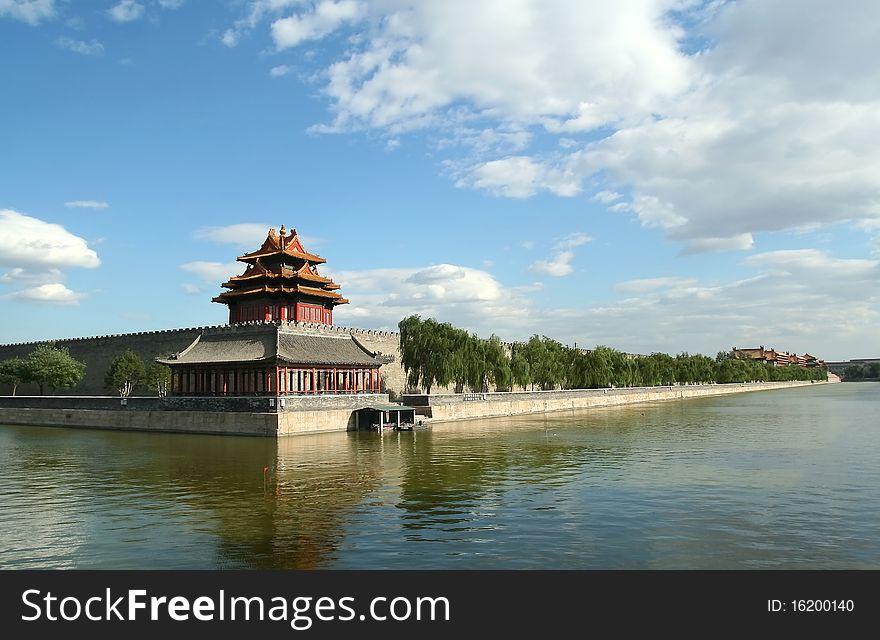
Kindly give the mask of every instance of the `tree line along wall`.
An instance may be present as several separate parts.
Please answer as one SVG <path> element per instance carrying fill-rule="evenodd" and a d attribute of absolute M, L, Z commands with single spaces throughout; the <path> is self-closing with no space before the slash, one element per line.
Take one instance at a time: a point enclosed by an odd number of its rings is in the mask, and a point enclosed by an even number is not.
<path fill-rule="evenodd" d="M 157 357 L 164 357 L 183 350 L 204 331 L 235 331 L 236 326 L 214 326 L 80 338 L 38 341 L 25 343 L 0 345 L 0 361 L 16 357 L 26 358 L 39 344 L 50 344 L 68 349 L 72 357 L 86 363 L 85 378 L 72 389 L 58 391 L 58 395 L 116 395 L 115 391 L 107 390 L 104 383 L 104 377 L 114 358 L 126 350 L 132 350 L 146 363 L 150 363 Z M 286 326 L 298 333 L 306 334 L 349 333 L 368 350 L 394 357 L 393 361 L 380 367 L 380 372 L 384 389 L 402 393 L 405 385 L 405 376 L 400 364 L 399 343 L 399 333 L 307 323 L 290 322 Z M 16 391 L 17 395 L 38 395 L 40 390 L 36 384 L 21 384 Z M 11 385 L 0 384 L 0 395 L 11 395 Z M 137 389 L 133 395 L 150 395 L 142 389 Z"/>

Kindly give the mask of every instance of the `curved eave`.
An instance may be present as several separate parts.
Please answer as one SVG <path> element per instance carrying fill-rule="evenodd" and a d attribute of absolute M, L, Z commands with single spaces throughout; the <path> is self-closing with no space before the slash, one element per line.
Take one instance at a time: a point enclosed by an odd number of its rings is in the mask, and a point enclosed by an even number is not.
<path fill-rule="evenodd" d="M 300 252 L 286 248 L 283 250 L 279 249 L 267 251 L 259 251 L 239 256 L 236 260 L 247 263 L 251 263 L 257 259 L 274 256 L 284 255 L 304 260 L 311 263 L 320 264 L 326 263 L 326 259 L 314 254 L 306 252 Z"/>
<path fill-rule="evenodd" d="M 333 304 L 346 304 L 350 302 L 339 294 L 332 291 L 328 291 L 307 287 L 296 286 L 291 288 L 277 287 L 270 287 L 264 286 L 247 289 L 240 289 L 224 292 L 213 298 L 211 302 L 217 302 L 226 304 L 231 299 L 247 296 L 256 295 L 298 295 L 322 299 L 326 299 Z"/>
<path fill-rule="evenodd" d="M 337 289 L 341 286 L 328 278 L 317 276 L 311 274 L 307 275 L 297 272 L 292 272 L 289 274 L 268 272 L 244 276 L 246 275 L 232 277 L 220 286 L 230 288 L 234 288 L 239 285 L 244 284 L 248 284 L 263 278 L 275 280 L 279 279 L 295 281 L 300 279 L 309 282 L 313 282 L 323 285 L 329 289 Z"/>

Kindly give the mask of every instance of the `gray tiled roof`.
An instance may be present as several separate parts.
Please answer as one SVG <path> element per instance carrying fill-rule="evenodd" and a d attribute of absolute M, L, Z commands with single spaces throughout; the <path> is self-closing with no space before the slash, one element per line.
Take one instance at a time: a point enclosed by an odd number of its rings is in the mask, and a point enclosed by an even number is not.
<path fill-rule="evenodd" d="M 292 364 L 370 365 L 375 366 L 379 363 L 375 357 L 364 350 L 349 336 L 336 337 L 298 334 L 285 332 L 279 332 L 279 359 Z"/>
<path fill-rule="evenodd" d="M 352 365 L 375 366 L 381 364 L 375 357 L 360 346 L 350 335 L 336 336 L 304 335 L 282 330 L 271 325 L 250 330 L 209 333 L 203 333 L 190 346 L 175 357 L 159 361 L 170 365 L 254 362 L 285 362 L 290 364 L 325 365 Z"/>
<path fill-rule="evenodd" d="M 218 333 L 212 334 L 202 334 L 186 349 L 176 357 L 160 361 L 169 364 L 200 364 L 254 361 L 269 361 L 275 357 L 276 343 L 274 332 L 262 331 L 242 335 Z"/>

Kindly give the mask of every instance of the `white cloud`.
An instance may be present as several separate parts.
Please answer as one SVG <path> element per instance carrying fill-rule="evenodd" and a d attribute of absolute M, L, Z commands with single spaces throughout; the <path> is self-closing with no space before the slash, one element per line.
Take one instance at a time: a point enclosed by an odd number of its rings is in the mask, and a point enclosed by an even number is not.
<path fill-rule="evenodd" d="M 571 262 L 574 257 L 574 252 L 569 250 L 558 251 L 553 258 L 549 260 L 537 260 L 530 265 L 529 269 L 534 272 L 541 273 L 555 277 L 560 277 L 568 275 L 574 271 Z"/>
<path fill-rule="evenodd" d="M 664 16 L 668 9 L 682 5 L 676 0 L 631 0 L 613 3 L 567 0 L 550 3 L 532 0 L 501 4 L 448 0 L 441 2 L 392 1 L 373 4 L 363 17 L 369 24 L 367 38 L 327 69 L 326 93 L 333 103 L 335 128 L 344 130 L 360 124 L 373 127 L 404 126 L 452 117 L 461 104 L 469 104 L 473 111 L 503 120 L 513 120 L 559 132 L 582 131 L 647 115 L 686 88 L 690 80 L 690 59 L 678 51 L 679 28 Z"/>
<path fill-rule="evenodd" d="M 195 238 L 223 244 L 230 244 L 257 249 L 265 240 L 271 225 L 260 223 L 240 223 L 219 227 L 213 227 L 198 229 L 192 234 Z"/>
<path fill-rule="evenodd" d="M 563 237 L 554 244 L 555 255 L 550 260 L 537 260 L 532 263 L 529 268 L 532 272 L 541 273 L 555 277 L 562 277 L 571 274 L 574 270 L 571 263 L 575 255 L 573 249 L 592 241 L 592 238 L 586 234 L 580 232 L 576 232 Z"/>
<path fill-rule="evenodd" d="M 8 209 L 0 210 L 0 264 L 14 268 L 35 269 L 75 267 L 93 268 L 100 265 L 100 261 L 95 251 L 91 250 L 84 239 L 70 233 L 60 225 L 46 222 Z"/>
<path fill-rule="evenodd" d="M 304 0 L 255 0 L 248 3 L 248 10 L 246 16 L 236 21 L 233 26 L 225 30 L 221 37 L 221 42 L 226 46 L 231 48 L 236 46 L 242 37 L 249 33 L 261 21 L 267 16 L 274 15 L 289 7 L 302 4 Z"/>
<path fill-rule="evenodd" d="M 592 237 L 584 233 L 576 232 L 566 236 L 557 242 L 555 246 L 559 249 L 572 249 L 588 243 L 592 241 Z"/>
<path fill-rule="evenodd" d="M 332 121 L 312 130 L 341 132 L 376 128 L 393 137 L 416 129 L 433 128 L 449 146 L 455 132 L 471 129 L 468 157 L 444 163 L 458 186 L 482 189 L 500 197 L 529 198 L 546 191 L 563 197 L 578 194 L 587 182 L 599 192 L 593 197 L 613 210 L 632 214 L 646 226 L 658 227 L 689 252 L 751 248 L 754 234 L 847 220 L 868 221 L 880 219 L 880 128 L 880 67 L 872 63 L 880 36 L 880 3 L 779 0 L 775 2 L 700 2 L 687 0 L 561 1 L 520 0 L 510 3 L 384 1 L 344 15 L 358 24 L 359 34 L 324 70 L 324 91 L 330 102 Z M 330 32 L 345 20 L 318 21 L 321 7 L 340 3 L 320 3 L 274 23 L 277 45 L 287 47 Z M 277 7 L 253 2 L 246 21 L 250 29 Z M 528 152 L 538 133 L 555 136 L 558 143 L 550 152 Z M 591 133 L 592 143 L 578 143 L 571 133 Z M 506 132 L 515 132 L 502 151 L 498 143 Z M 688 53 L 704 42 L 706 49 Z M 281 38 L 281 25 L 291 29 Z"/>
<path fill-rule="evenodd" d="M 682 350 L 710 354 L 738 345 L 762 344 L 800 353 L 807 351 L 825 359 L 845 359 L 880 350 L 880 338 L 874 330 L 880 320 L 880 260 L 840 259 L 823 252 L 810 250 L 776 251 L 750 256 L 743 263 L 755 272 L 751 277 L 724 283 L 699 283 L 693 279 L 669 277 L 624 282 L 617 285 L 618 291 L 636 296 L 590 309 L 557 311 L 545 315 L 551 325 L 546 330 L 548 334 L 583 343 L 609 344 L 629 351 L 647 353 L 658 350 L 674 353 Z"/>
<path fill-rule="evenodd" d="M 345 23 L 359 20 L 365 13 L 366 8 L 363 3 L 352 0 L 322 0 L 314 5 L 310 11 L 294 15 L 274 21 L 271 26 L 271 33 L 277 49 L 281 50 L 296 46 L 307 40 L 319 39 L 334 31 Z"/>
<path fill-rule="evenodd" d="M 194 295 L 199 294 L 203 291 L 198 287 L 190 283 L 182 283 L 180 286 L 183 292 L 188 295 Z"/>
<path fill-rule="evenodd" d="M 58 283 L 51 283 L 20 291 L 11 295 L 12 298 L 19 301 L 51 304 L 70 305 L 77 305 L 84 296 L 71 290 L 62 284 Z"/>
<path fill-rule="evenodd" d="M 825 359 L 846 359 L 880 351 L 880 337 L 875 330 L 880 322 L 880 260 L 843 259 L 815 250 L 767 252 L 748 257 L 742 264 L 752 272 L 748 277 L 724 282 L 707 282 L 675 275 L 623 281 L 615 289 L 626 297 L 583 308 L 539 308 L 529 296 L 541 286 L 506 287 L 485 271 L 455 265 L 332 272 L 352 304 L 339 307 L 335 313 L 337 323 L 393 330 L 401 318 L 412 313 L 448 322 L 486 336 L 494 332 L 506 340 L 522 340 L 535 333 L 545 334 L 566 343 L 586 346 L 605 344 L 634 353 L 686 351 L 711 355 L 736 345 L 763 344 L 801 353 L 807 351 Z"/>
<path fill-rule="evenodd" d="M 107 13 L 112 20 L 119 22 L 129 22 L 138 20 L 144 15 L 144 6 L 133 0 L 121 0 L 118 4 L 109 9 Z"/>
<path fill-rule="evenodd" d="M 233 48 L 238 44 L 240 37 L 240 33 L 235 30 L 230 28 L 224 31 L 221 37 L 221 42 L 229 48 Z"/>
<path fill-rule="evenodd" d="M 657 277 L 659 278 L 637 279 L 621 282 L 614 286 L 616 290 L 623 293 L 635 293 L 639 294 L 662 289 L 666 289 L 674 287 L 679 288 L 691 287 L 697 283 L 696 279 L 677 277 Z"/>
<path fill-rule="evenodd" d="M 72 39 L 68 37 L 61 37 L 56 40 L 56 44 L 60 47 L 81 55 L 97 57 L 102 56 L 104 52 L 104 45 L 95 40 L 88 42 Z"/>
<path fill-rule="evenodd" d="M 470 167 L 468 174 L 457 181 L 457 186 L 467 186 L 486 190 L 495 195 L 517 198 L 528 198 L 543 190 L 549 191 L 560 196 L 574 196 L 580 191 L 580 185 L 566 171 L 548 167 L 530 157 L 520 156 L 511 156 L 501 159 L 484 162 Z"/>
<path fill-rule="evenodd" d="M 247 266 L 238 262 L 230 262 L 224 263 L 208 261 L 194 261 L 185 264 L 181 264 L 180 268 L 201 278 L 204 282 L 218 287 L 225 282 L 231 277 L 241 275 Z"/>
<path fill-rule="evenodd" d="M 593 196 L 593 200 L 599 201 L 604 204 L 609 204 L 621 198 L 621 194 L 613 191 L 607 190 L 603 190 L 598 192 Z"/>
<path fill-rule="evenodd" d="M 168 9 L 173 10 L 179 8 L 186 0 L 158 0 L 158 4 L 164 9 Z"/>
<path fill-rule="evenodd" d="M 271 68 L 269 74 L 272 77 L 281 77 L 286 75 L 293 71 L 293 68 L 287 65 L 280 65 Z"/>
<path fill-rule="evenodd" d="M 334 312 L 335 323 L 396 330 L 397 324 L 404 316 L 414 313 L 452 323 L 487 336 L 493 332 L 502 335 L 511 334 L 529 320 L 532 304 L 523 291 L 502 286 L 489 272 L 474 268 L 448 264 L 421 267 L 378 269 L 359 271 L 326 272 L 343 286 L 341 292 L 353 302 L 339 307 Z"/>
<path fill-rule="evenodd" d="M 68 201 L 64 203 L 64 206 L 70 208 L 81 208 L 104 209 L 108 208 L 109 204 L 105 201 L 91 200 L 76 200 L 74 201 Z"/>
<path fill-rule="evenodd" d="M 699 238 L 688 241 L 682 253 L 687 254 L 736 250 L 748 250 L 753 248 L 754 244 L 752 234 L 748 233 L 744 233 L 724 238 Z"/>
<path fill-rule="evenodd" d="M 51 304 L 70 305 L 77 305 L 84 296 L 71 290 L 62 284 L 58 283 L 50 283 L 16 292 L 9 297 L 19 301 Z"/>
<path fill-rule="evenodd" d="M 222 244 L 230 244 L 254 250 L 258 249 L 266 239 L 269 228 L 275 226 L 262 223 L 239 223 L 220 227 L 212 227 L 197 229 L 193 234 L 194 238 Z M 321 239 L 297 234 L 305 249 L 320 245 Z M 293 230 L 287 230 L 289 236 Z M 281 227 L 274 227 L 277 231 Z"/>
<path fill-rule="evenodd" d="M 25 282 L 42 284 L 56 282 L 60 280 L 62 276 L 60 269 L 54 268 L 31 270 L 16 267 L 0 276 L 0 282 L 9 283 Z"/>
<path fill-rule="evenodd" d="M 25 22 L 31 25 L 38 25 L 42 20 L 53 18 L 56 14 L 54 0 L 0 0 L 0 18 L 7 17 Z"/>

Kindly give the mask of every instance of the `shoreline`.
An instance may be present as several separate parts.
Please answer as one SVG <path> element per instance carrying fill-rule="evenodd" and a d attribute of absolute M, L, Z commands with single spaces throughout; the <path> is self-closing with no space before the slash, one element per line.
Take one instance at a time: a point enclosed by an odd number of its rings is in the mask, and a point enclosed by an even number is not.
<path fill-rule="evenodd" d="M 289 403 L 285 410 L 265 411 L 156 410 L 149 398 L 129 398 L 131 403 L 119 404 L 120 398 L 104 398 L 115 402 L 116 408 L 96 408 L 98 398 L 45 396 L 30 398 L 21 396 L 0 398 L 0 425 L 98 429 L 104 430 L 270 437 L 276 437 L 355 430 L 357 410 L 378 402 L 387 402 L 387 395 L 350 396 L 339 400 L 303 397 Z M 420 395 L 406 395 L 402 397 L 403 404 L 416 408 L 416 413 L 430 425 L 472 420 L 604 407 L 782 389 L 834 383 L 826 382 L 794 381 L 790 382 L 740 383 L 631 388 Z M 143 409 L 135 408 L 139 400 L 145 401 Z M 92 408 L 82 407 L 91 400 Z"/>
<path fill-rule="evenodd" d="M 648 402 L 718 396 L 749 392 L 774 390 L 836 383 L 832 381 L 791 381 L 786 382 L 738 383 L 691 385 L 552 391 L 502 392 L 478 394 L 458 394 L 406 395 L 402 396 L 403 403 L 417 408 L 416 414 L 428 418 L 430 424 L 499 417 L 503 417 L 635 404 Z"/>

